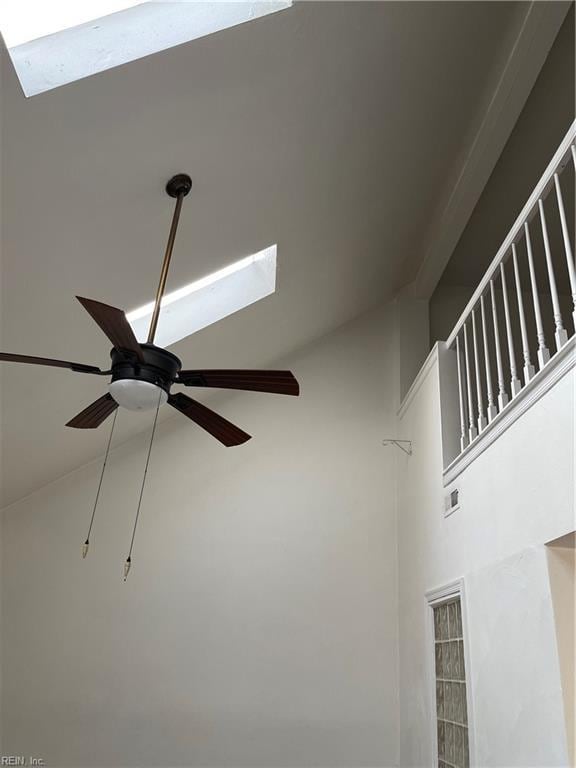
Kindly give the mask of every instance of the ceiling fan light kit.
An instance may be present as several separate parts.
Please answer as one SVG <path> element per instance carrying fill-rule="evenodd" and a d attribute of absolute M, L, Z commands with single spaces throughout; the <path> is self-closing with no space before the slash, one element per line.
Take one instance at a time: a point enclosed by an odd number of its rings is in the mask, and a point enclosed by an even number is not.
<path fill-rule="evenodd" d="M 111 352 L 111 368 L 107 370 L 80 363 L 0 352 L 0 361 L 68 368 L 74 372 L 111 377 L 108 392 L 87 407 L 68 422 L 66 426 L 81 429 L 95 429 L 114 412 L 114 417 L 87 537 L 82 548 L 83 558 L 88 554 L 90 535 L 112 438 L 118 406 L 133 411 L 156 410 L 129 553 L 124 566 L 124 580 L 128 575 L 132 562 L 131 555 L 159 408 L 166 403 L 200 426 L 227 447 L 239 445 L 250 439 L 250 435 L 199 402 L 180 392 L 171 394 L 172 385 L 254 391 L 299 396 L 299 384 L 290 371 L 242 370 L 227 369 L 211 370 L 182 370 L 182 364 L 177 356 L 154 343 L 183 201 L 192 188 L 192 179 L 186 174 L 181 173 L 172 177 L 166 185 L 166 193 L 176 201 L 160 275 L 148 336 L 147 343 L 139 343 L 123 311 L 103 303 L 78 296 L 78 300 L 113 344 Z"/>
<path fill-rule="evenodd" d="M 181 362 L 174 354 L 151 343 L 141 344 L 142 360 L 132 359 L 116 349 L 111 350 L 112 370 L 112 376 L 109 391 L 117 404 L 131 410 L 149 410 L 155 408 L 160 396 L 162 404 L 167 402 L 171 386 L 181 369 Z"/>

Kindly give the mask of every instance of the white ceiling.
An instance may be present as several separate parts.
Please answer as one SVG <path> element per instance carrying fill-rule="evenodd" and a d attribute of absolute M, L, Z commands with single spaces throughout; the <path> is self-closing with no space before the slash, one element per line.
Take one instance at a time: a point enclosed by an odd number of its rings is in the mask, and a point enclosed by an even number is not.
<path fill-rule="evenodd" d="M 289 10 L 143 59 L 30 99 L 23 98 L 5 51 L 3 56 L 2 197 L 2 350 L 106 365 L 110 345 L 73 296 L 78 293 L 130 310 L 153 298 L 172 209 L 162 190 L 166 179 L 179 170 L 191 173 L 195 184 L 183 212 L 168 289 L 183 285 L 272 243 L 278 243 L 278 293 L 173 346 L 187 367 L 265 366 L 382 301 L 413 277 L 436 203 L 461 160 L 471 131 L 489 98 L 526 9 L 522 3 L 350 3 L 305 2 Z M 103 391 L 104 380 L 62 370 L 3 364 L 3 501 L 7 504 L 102 453 L 108 430 L 74 431 L 62 425 Z M 149 415 L 121 414 L 118 441 L 149 427 Z"/>

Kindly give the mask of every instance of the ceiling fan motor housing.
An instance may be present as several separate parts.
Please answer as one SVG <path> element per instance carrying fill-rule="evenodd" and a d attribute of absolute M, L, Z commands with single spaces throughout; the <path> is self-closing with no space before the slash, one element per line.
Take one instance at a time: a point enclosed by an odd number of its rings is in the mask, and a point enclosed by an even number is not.
<path fill-rule="evenodd" d="M 112 375 L 110 387 L 110 392 L 118 404 L 131 410 L 147 410 L 166 402 L 172 382 L 181 368 L 181 361 L 174 354 L 152 344 L 139 344 L 144 358 L 144 362 L 139 361 L 133 353 L 113 348 L 110 353 L 112 361 Z"/>

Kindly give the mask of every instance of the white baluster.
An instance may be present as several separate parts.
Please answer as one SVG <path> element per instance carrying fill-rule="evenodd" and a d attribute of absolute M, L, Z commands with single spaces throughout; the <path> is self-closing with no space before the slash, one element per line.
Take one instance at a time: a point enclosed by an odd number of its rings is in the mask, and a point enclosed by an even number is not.
<path fill-rule="evenodd" d="M 467 447 L 466 424 L 465 409 L 462 377 L 461 364 L 461 356 L 459 338 L 459 333 L 456 337 L 456 349 L 457 361 L 458 383 L 459 404 L 460 416 L 460 440 L 461 452 Z"/>
<path fill-rule="evenodd" d="M 563 325 L 556 284 L 552 261 L 551 253 L 546 222 L 542 198 L 538 202 L 540 215 L 543 239 L 545 250 L 548 275 L 552 301 L 553 307 L 553 312 L 556 330 L 555 335 L 556 344 L 558 351 L 566 342 L 568 337 Z"/>
<path fill-rule="evenodd" d="M 576 273 L 566 218 L 561 188 L 558 173 L 554 173 L 554 179 L 556 190 L 557 200 L 561 223 L 565 252 L 569 275 L 573 307 L 572 315 L 575 331 L 576 329 Z"/>
<path fill-rule="evenodd" d="M 477 337 L 475 310 L 473 308 L 472 313 L 473 345 L 474 353 L 475 374 L 476 382 L 477 402 L 478 416 L 477 420 L 479 433 L 481 433 L 487 424 L 486 418 L 484 415 L 483 396 L 482 392 Z"/>
<path fill-rule="evenodd" d="M 492 378 L 487 329 L 485 311 L 484 297 L 482 294 L 480 298 L 481 310 L 481 315 L 483 339 L 486 378 L 487 400 L 488 401 L 487 412 L 488 422 L 491 422 L 497 414 L 497 409 L 494 403 L 493 398 Z"/>
<path fill-rule="evenodd" d="M 515 243 L 512 247 L 513 264 L 519 313 L 524 363 L 523 369 L 525 385 L 527 384 L 534 375 L 535 371 L 534 367 L 531 363 L 530 354 L 524 309 L 521 283 L 520 279 L 517 255 Z"/>
<path fill-rule="evenodd" d="M 492 310 L 494 335 L 497 366 L 497 374 L 499 391 L 498 396 L 498 401 L 499 411 L 502 411 L 504 407 L 508 404 L 509 399 L 505 389 L 505 384 L 504 380 L 500 344 L 498 318 L 494 287 L 494 281 L 490 279 L 490 286 Z"/>
<path fill-rule="evenodd" d="M 474 423 L 474 412 L 472 396 L 471 382 L 469 356 L 468 343 L 467 326 L 465 322 L 463 328 L 465 355 L 466 379 L 468 403 L 468 413 L 469 427 L 468 431 L 470 444 L 477 436 L 477 429 Z"/>
<path fill-rule="evenodd" d="M 516 396 L 521 391 L 521 383 L 517 375 L 514 345 L 512 331 L 508 296 L 505 272 L 503 261 L 500 265 L 501 280 L 502 284 L 505 315 L 505 322 L 507 334 L 507 340 L 511 378 L 511 389 L 512 397 Z"/>
<path fill-rule="evenodd" d="M 543 327 L 538 290 L 535 272 L 531 239 L 528 223 L 526 222 L 524 226 L 529 267 L 532 293 L 536 325 L 537 330 L 538 346 L 537 355 L 540 371 L 550 358 L 550 353 L 546 343 Z"/>

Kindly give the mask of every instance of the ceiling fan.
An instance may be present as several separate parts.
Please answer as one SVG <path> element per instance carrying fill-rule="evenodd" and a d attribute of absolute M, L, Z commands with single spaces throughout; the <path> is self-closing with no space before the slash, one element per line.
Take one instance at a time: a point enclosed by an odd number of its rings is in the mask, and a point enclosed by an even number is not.
<path fill-rule="evenodd" d="M 240 445 L 250 439 L 250 435 L 201 403 L 181 392 L 171 393 L 172 386 L 198 387 L 256 391 L 295 396 L 299 395 L 299 384 L 290 371 L 274 370 L 182 370 L 182 363 L 176 355 L 154 344 L 161 306 L 183 201 L 191 190 L 192 182 L 188 174 L 178 174 L 168 181 L 165 192 L 176 201 L 146 343 L 139 344 L 123 310 L 91 299 L 76 297 L 112 343 L 111 368 L 107 370 L 80 363 L 8 353 L 0 353 L 0 361 L 4 361 L 67 368 L 74 372 L 102 376 L 111 376 L 108 392 L 89 405 L 68 422 L 66 426 L 81 429 L 97 429 L 119 406 L 132 410 L 156 409 L 166 402 L 208 432 L 226 446 Z"/>

